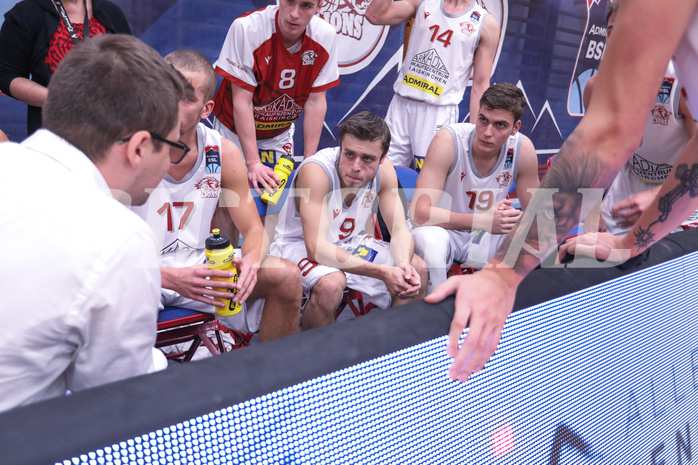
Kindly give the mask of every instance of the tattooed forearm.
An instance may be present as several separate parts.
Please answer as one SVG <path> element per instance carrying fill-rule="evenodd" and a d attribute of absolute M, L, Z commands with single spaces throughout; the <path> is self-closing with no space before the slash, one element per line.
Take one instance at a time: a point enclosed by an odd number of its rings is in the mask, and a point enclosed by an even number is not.
<path fill-rule="evenodd" d="M 678 164 L 675 169 L 674 176 L 679 182 L 676 186 L 658 200 L 657 208 L 660 214 L 656 221 L 651 222 L 647 228 L 638 227 L 638 231 L 634 233 L 635 239 L 635 246 L 641 251 L 650 246 L 655 240 L 655 234 L 650 230 L 654 225 L 665 222 L 669 218 L 673 205 L 682 197 L 688 193 L 691 198 L 698 197 L 698 164 L 693 164 L 689 171 L 687 164 Z"/>
<path fill-rule="evenodd" d="M 541 183 L 541 188 L 536 190 L 517 228 L 504 239 L 495 255 L 495 259 L 511 267 L 520 275 L 524 275 L 550 254 L 579 223 L 582 203 L 582 195 L 577 189 L 602 186 L 609 184 L 615 173 L 611 172 L 607 163 L 599 157 L 583 151 L 578 142 L 580 137 L 573 134 L 563 146 L 558 156 Z"/>

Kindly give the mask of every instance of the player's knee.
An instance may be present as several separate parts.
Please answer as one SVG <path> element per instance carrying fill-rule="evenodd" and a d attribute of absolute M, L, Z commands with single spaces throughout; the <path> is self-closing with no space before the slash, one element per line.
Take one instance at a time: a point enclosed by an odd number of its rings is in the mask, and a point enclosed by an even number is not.
<path fill-rule="evenodd" d="M 412 259 L 411 264 L 416 271 L 417 271 L 419 275 L 422 279 L 422 283 L 424 284 L 427 276 L 427 267 L 425 262 L 422 258 L 415 254 Z"/>
<path fill-rule="evenodd" d="M 299 300 L 302 292 L 301 283 L 301 274 L 300 270 L 297 266 L 286 260 L 282 259 L 275 259 L 271 266 L 266 266 L 262 269 L 263 279 L 257 284 L 263 286 L 262 293 L 266 294 L 267 298 L 272 297 L 288 300 Z"/>
<path fill-rule="evenodd" d="M 346 276 L 341 272 L 336 272 L 324 276 L 320 278 L 312 289 L 313 296 L 317 301 L 327 305 L 328 309 L 333 311 L 338 304 L 346 287 Z"/>
<path fill-rule="evenodd" d="M 415 253 L 419 256 L 428 261 L 428 266 L 444 265 L 448 256 L 448 249 L 450 242 L 450 237 L 448 233 L 444 228 L 434 226 L 416 227 L 412 232 L 415 243 Z"/>

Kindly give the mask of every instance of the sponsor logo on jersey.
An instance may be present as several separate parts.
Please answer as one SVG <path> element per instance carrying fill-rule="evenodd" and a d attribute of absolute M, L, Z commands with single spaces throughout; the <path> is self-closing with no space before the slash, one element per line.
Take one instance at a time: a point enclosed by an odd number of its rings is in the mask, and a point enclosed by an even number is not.
<path fill-rule="evenodd" d="M 240 70 L 244 71 L 244 67 L 232 61 L 228 58 L 226 58 L 226 62 L 230 65 Z"/>
<path fill-rule="evenodd" d="M 275 129 L 282 129 L 290 126 L 292 122 L 300 116 L 302 109 L 290 96 L 284 94 L 266 105 L 254 108 L 255 127 L 262 130 Z"/>
<path fill-rule="evenodd" d="M 412 73 L 412 78 L 416 74 L 420 76 L 420 78 L 425 79 L 434 83 L 442 85 L 446 84 L 450 75 L 441 58 L 434 48 L 429 50 L 415 55 L 410 64 L 409 68 L 409 72 Z M 440 91 L 438 96 L 436 97 L 440 97 Z"/>
<path fill-rule="evenodd" d="M 508 172 L 502 172 L 496 179 L 500 187 L 508 187 L 510 182 L 512 178 L 512 175 Z"/>
<path fill-rule="evenodd" d="M 465 172 L 461 172 L 460 177 L 460 178 L 461 183 L 466 175 L 466 173 Z"/>
<path fill-rule="evenodd" d="M 341 210 L 337 208 L 333 210 L 333 219 L 336 219 L 341 212 Z"/>
<path fill-rule="evenodd" d="M 302 53 L 301 57 L 302 61 L 302 65 L 306 66 L 310 65 L 314 65 L 315 61 L 318 56 L 318 55 L 315 51 L 311 50 L 306 50 L 306 51 Z"/>
<path fill-rule="evenodd" d="M 364 198 L 363 196 L 362 207 L 365 208 L 371 208 L 373 204 L 375 197 L 374 193 L 371 191 L 366 191 Z"/>
<path fill-rule="evenodd" d="M 425 19 L 429 17 L 428 16 L 430 15 L 430 12 L 426 11 L 425 10 L 424 15 Z"/>
<path fill-rule="evenodd" d="M 674 113 L 669 111 L 662 105 L 656 105 L 651 111 L 653 124 L 657 124 L 665 126 L 668 126 L 670 116 Z"/>
<path fill-rule="evenodd" d="M 291 126 L 292 121 L 273 122 L 268 123 L 264 122 L 255 121 L 255 128 L 258 130 L 272 130 L 283 129 Z"/>
<path fill-rule="evenodd" d="M 469 21 L 465 21 L 461 23 L 460 24 L 460 29 L 462 33 L 466 34 L 466 36 L 470 37 L 476 30 L 475 26 L 470 22 Z"/>
<path fill-rule="evenodd" d="M 589 35 L 596 35 L 606 37 L 607 35 L 607 28 L 599 25 L 596 25 L 592 24 L 589 29 L 588 34 Z"/>
<path fill-rule="evenodd" d="M 162 248 L 161 251 L 161 255 L 165 255 L 165 254 L 179 251 L 183 251 L 196 250 L 195 248 L 187 244 L 179 239 L 176 240 Z"/>
<path fill-rule="evenodd" d="M 671 93 L 675 80 L 674 78 L 664 78 L 657 97 L 657 102 L 665 103 L 669 102 Z"/>
<path fill-rule="evenodd" d="M 352 253 L 352 255 L 363 259 L 372 263 L 376 257 L 378 253 L 377 251 L 369 247 L 363 245 L 359 245 Z"/>
<path fill-rule="evenodd" d="M 220 154 L 220 150 L 218 146 L 205 146 L 204 150 L 206 165 L 206 173 L 219 173 L 221 170 Z"/>
<path fill-rule="evenodd" d="M 267 56 L 266 58 L 265 56 L 265 60 L 268 66 L 268 64 L 269 64 L 272 57 L 271 56 Z"/>
<path fill-rule="evenodd" d="M 342 51 L 338 56 L 338 63 L 340 74 L 351 74 L 361 70 L 371 63 L 381 50 L 389 31 L 389 26 L 372 25 L 364 16 L 371 0 L 324 0 L 321 4 L 318 16 L 334 27 L 337 34 L 337 49 Z"/>
<path fill-rule="evenodd" d="M 220 190 L 220 181 L 212 176 L 206 176 L 194 185 L 200 192 L 201 198 L 217 198 Z"/>
<path fill-rule="evenodd" d="M 422 91 L 434 96 L 440 98 L 443 91 L 443 87 L 422 79 L 416 77 L 409 74 L 406 74 L 402 82 L 402 83 L 415 88 Z"/>
<path fill-rule="evenodd" d="M 423 167 L 424 162 L 425 158 L 424 156 L 420 156 L 414 155 L 414 159 L 415 171 L 420 172 Z"/>
<path fill-rule="evenodd" d="M 655 184 L 662 183 L 667 177 L 672 169 L 672 165 L 664 163 L 658 164 L 647 160 L 635 153 L 626 163 L 626 167 L 630 169 L 633 174 L 645 182 Z"/>
<path fill-rule="evenodd" d="M 504 169 L 508 169 L 512 167 L 514 154 L 514 149 L 512 148 L 508 148 L 504 164 Z"/>
<path fill-rule="evenodd" d="M 481 17 L 480 13 L 476 11 L 475 11 L 471 14 L 470 19 L 470 21 L 474 22 L 472 23 L 477 23 L 480 21 Z"/>

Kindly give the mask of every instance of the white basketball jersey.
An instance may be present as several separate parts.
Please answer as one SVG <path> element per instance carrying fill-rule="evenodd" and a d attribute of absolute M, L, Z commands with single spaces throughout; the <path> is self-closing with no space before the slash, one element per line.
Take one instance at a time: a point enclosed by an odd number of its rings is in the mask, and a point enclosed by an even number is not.
<path fill-rule="evenodd" d="M 190 266 L 201 262 L 206 238 L 210 236 L 211 226 L 221 190 L 221 137 L 219 133 L 199 123 L 197 127 L 197 139 L 198 155 L 194 168 L 180 181 L 176 181 L 167 174 L 151 194 L 146 205 L 131 208 L 149 224 L 161 246 L 161 266 Z"/>
<path fill-rule="evenodd" d="M 630 228 L 623 228 L 616 224 L 617 220 L 611 217 L 611 210 L 616 204 L 632 194 L 649 190 L 664 182 L 689 139 L 686 133 L 684 119 L 678 112 L 681 88 L 676 76 L 673 64 L 670 62 L 657 97 L 647 121 L 640 146 L 617 175 L 604 198 L 601 211 L 609 233 L 616 235 L 626 233 Z"/>
<path fill-rule="evenodd" d="M 443 0 L 423 0 L 418 7 L 410 34 L 407 52 L 397 80 L 394 85 L 394 92 L 400 96 L 437 105 L 451 105 L 460 103 L 472 72 L 473 60 L 487 12 L 474 1 L 465 12 L 455 16 L 444 12 Z"/>
<path fill-rule="evenodd" d="M 339 147 L 323 149 L 301 163 L 298 170 L 302 169 L 306 164 L 313 163 L 320 165 L 330 181 L 330 191 L 326 200 L 329 214 L 329 226 L 327 236 L 328 242 L 340 246 L 349 244 L 354 238 L 364 234 L 365 226 L 372 212 L 372 207 L 380 189 L 380 169 L 373 180 L 359 190 L 351 205 L 345 205 L 344 198 L 347 192 L 342 190 L 337 171 L 337 166 L 339 159 Z M 281 211 L 275 234 L 275 241 L 279 247 L 288 242 L 304 241 L 304 237 L 300 215 L 296 208 L 294 198 L 298 197 L 303 202 L 302 191 L 296 188 L 296 176 L 291 186 L 291 190 Z"/>
<path fill-rule="evenodd" d="M 458 123 L 446 127 L 452 135 L 454 142 L 455 156 L 453 164 L 448 174 L 438 206 L 455 212 L 476 213 L 482 213 L 493 207 L 496 202 L 506 198 L 509 191 L 518 174 L 518 168 L 522 135 L 518 133 L 508 138 L 506 143 L 501 148 L 498 159 L 491 171 L 483 174 L 479 173 L 474 163 L 472 152 L 473 140 L 475 136 L 475 125 L 468 123 Z"/>

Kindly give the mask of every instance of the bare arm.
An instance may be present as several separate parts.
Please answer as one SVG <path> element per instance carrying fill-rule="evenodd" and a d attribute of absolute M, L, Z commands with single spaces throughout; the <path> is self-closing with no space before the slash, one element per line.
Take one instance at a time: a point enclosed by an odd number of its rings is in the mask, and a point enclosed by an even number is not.
<path fill-rule="evenodd" d="M 534 146 L 528 137 L 522 135 L 522 139 L 520 151 L 518 174 L 516 182 L 516 192 L 524 212 L 527 208 L 533 193 L 539 187 L 538 168 L 538 161 Z"/>
<path fill-rule="evenodd" d="M 221 139 L 221 165 L 222 169 L 221 184 L 223 201 L 235 225 L 244 239 L 242 245 L 242 259 L 235 259 L 240 271 L 238 283 L 239 301 L 244 302 L 253 290 L 257 280 L 257 272 L 261 262 L 268 252 L 269 241 L 261 221 L 249 188 L 242 158 L 236 146 L 226 139 Z"/>
<path fill-rule="evenodd" d="M 39 107 L 43 107 L 45 101 L 49 90 L 45 87 L 26 78 L 19 77 L 12 80 L 10 84 L 10 90 L 13 97 L 20 101 L 32 106 Z"/>
<path fill-rule="evenodd" d="M 319 142 L 322 131 L 325 116 L 327 108 L 326 95 L 326 91 L 320 92 L 311 92 L 304 107 L 304 121 L 303 125 L 304 137 L 304 158 L 308 158 L 317 152 Z"/>
<path fill-rule="evenodd" d="M 697 127 L 696 123 L 684 99 L 682 94 L 679 99 L 678 113 L 684 117 L 684 128 L 689 139 L 696 133 Z"/>
<path fill-rule="evenodd" d="M 378 25 L 394 25 L 399 24 L 414 16 L 419 4 L 419 0 L 400 0 L 396 1 L 388 0 L 372 0 L 366 12 L 366 17 L 371 24 Z"/>
<path fill-rule="evenodd" d="M 410 214 L 412 219 L 417 226 L 435 225 L 450 229 L 470 229 L 472 225 L 472 214 L 455 214 L 449 210 L 437 206 L 442 195 L 446 195 L 443 190 L 449 171 L 454 162 L 455 152 L 452 134 L 446 129 L 442 129 L 436 135 L 431 142 L 421 170 L 417 179 Z"/>
<path fill-rule="evenodd" d="M 381 188 L 379 194 L 379 207 L 391 235 L 390 248 L 394 259 L 398 267 L 402 267 L 410 264 L 414 251 L 414 240 L 407 226 L 403 212 L 404 208 L 398 192 L 398 182 L 394 167 L 390 161 L 385 157 L 380 167 L 380 172 Z"/>
<path fill-rule="evenodd" d="M 483 93 L 490 85 L 490 78 L 492 71 L 494 57 L 497 49 L 499 37 L 499 28 L 493 16 L 488 14 L 486 17 L 479 43 L 475 52 L 473 60 L 473 82 L 469 104 L 470 118 L 471 123 L 476 123 L 481 98 Z"/>
<path fill-rule="evenodd" d="M 280 181 L 271 168 L 267 167 L 261 163 L 256 138 L 256 133 L 253 112 L 253 93 L 231 82 L 233 105 L 233 111 L 235 122 L 236 131 L 242 148 L 244 159 L 248 172 L 248 178 L 254 188 L 261 194 L 261 192 L 257 186 L 259 184 L 266 190 L 270 192 L 277 188 L 277 183 Z"/>
<path fill-rule="evenodd" d="M 668 62 L 696 7 L 697 0 L 675 0 L 659 3 L 652 0 L 626 0 L 618 16 L 613 35 L 609 39 L 587 113 L 563 147 L 540 187 L 533 196 L 518 228 L 504 240 L 499 250 L 486 269 L 470 277 L 453 278 L 435 290 L 430 300 L 435 301 L 456 292 L 456 312 L 450 330 L 447 351 L 455 359 L 448 374 L 463 381 L 483 366 L 496 349 L 504 322 L 511 311 L 517 286 L 521 281 L 542 259 L 550 254 L 579 221 L 582 201 L 578 188 L 608 186 L 617 172 L 639 144 L 646 118 Z M 459 350 L 458 342 L 466 325 L 471 327 L 465 342 Z M 538 230 L 538 224 L 547 225 L 544 230 Z M 498 293 L 485 292 L 497 288 Z"/>

